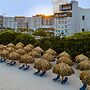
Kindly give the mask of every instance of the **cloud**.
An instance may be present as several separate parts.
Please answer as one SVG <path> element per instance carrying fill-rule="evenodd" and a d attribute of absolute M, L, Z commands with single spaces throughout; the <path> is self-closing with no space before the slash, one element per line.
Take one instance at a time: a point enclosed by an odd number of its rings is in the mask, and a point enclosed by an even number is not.
<path fill-rule="evenodd" d="M 57 4 L 68 3 L 68 0 L 49 0 L 53 3 L 51 4 Z"/>
<path fill-rule="evenodd" d="M 67 0 L 50 0 L 53 5 L 53 11 L 54 13 L 59 11 L 59 5 L 62 4 L 70 2 Z"/>

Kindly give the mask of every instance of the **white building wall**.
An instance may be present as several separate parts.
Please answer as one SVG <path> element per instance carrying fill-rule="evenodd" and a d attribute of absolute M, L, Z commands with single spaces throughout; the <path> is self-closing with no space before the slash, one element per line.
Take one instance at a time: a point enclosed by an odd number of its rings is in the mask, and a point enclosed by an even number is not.
<path fill-rule="evenodd" d="M 65 21 L 65 19 L 64 21 L 62 17 L 62 20 L 57 19 L 57 21 L 55 17 L 54 24 L 54 29 L 55 27 L 54 35 L 56 36 L 60 36 L 62 32 L 62 29 L 63 31 L 64 29 L 63 33 L 64 31 L 65 35 L 68 35 L 66 36 L 71 35 L 75 33 L 77 33 L 82 31 L 83 28 L 84 30 L 85 31 L 90 31 L 90 9 L 88 9 L 80 8 L 78 5 L 78 1 L 73 1 L 75 0 L 71 1 L 72 5 L 72 11 L 71 9 L 72 14 L 72 17 L 67 17 L 66 21 L 69 22 L 65 25 L 68 25 L 67 32 L 65 32 L 65 31 L 66 28 L 63 28 L 65 24 L 66 23 L 63 24 L 58 22 Z M 84 18 L 86 19 L 82 20 L 82 16 L 86 17 Z M 63 12 L 65 11 L 61 11 L 59 12 Z"/>
<path fill-rule="evenodd" d="M 90 31 L 90 9 L 87 9 L 79 8 L 79 31 L 81 32 L 83 28 L 84 30 L 85 31 Z M 82 16 L 84 16 L 84 20 L 82 20 Z"/>
<path fill-rule="evenodd" d="M 3 20 L 3 27 L 8 28 L 17 29 L 17 22 L 15 22 L 15 18 L 13 17 L 4 17 Z"/>
<path fill-rule="evenodd" d="M 74 33 L 80 32 L 79 31 L 79 14 L 78 1 L 71 1 L 72 5 L 72 15 L 70 27 L 70 35 Z"/>
<path fill-rule="evenodd" d="M 67 36 L 66 35 L 68 36 L 70 33 L 69 29 L 70 31 L 71 18 L 71 17 L 67 17 L 63 18 L 58 18 L 56 19 L 55 17 L 55 19 L 54 23 L 55 21 L 54 26 L 54 30 L 55 28 L 54 35 L 57 36 L 61 36 L 63 32 L 64 34 L 62 35 Z"/>
<path fill-rule="evenodd" d="M 39 28 L 41 28 L 42 22 L 42 18 L 40 17 L 30 17 L 29 22 L 29 26 L 30 28 L 35 30 Z"/>

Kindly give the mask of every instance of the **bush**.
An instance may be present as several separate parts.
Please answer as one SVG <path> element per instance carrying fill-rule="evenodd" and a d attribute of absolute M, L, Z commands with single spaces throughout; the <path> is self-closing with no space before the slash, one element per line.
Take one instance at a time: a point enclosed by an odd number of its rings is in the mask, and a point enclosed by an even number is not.
<path fill-rule="evenodd" d="M 72 36 L 62 38 L 58 37 L 50 36 L 52 37 L 45 37 L 39 40 L 35 40 L 35 38 L 28 34 L 18 33 L 11 31 L 3 31 L 5 32 L 1 32 L 0 35 L 0 44 L 5 44 L 12 43 L 17 44 L 15 43 L 21 42 L 25 45 L 29 44 L 30 43 L 34 45 L 34 47 L 39 46 L 45 50 L 48 50 L 46 49 L 51 48 L 55 50 L 58 54 L 64 51 L 68 52 L 72 57 L 74 57 L 79 54 L 84 54 L 89 57 L 90 57 L 90 32 L 84 32 L 75 34 Z"/>
<path fill-rule="evenodd" d="M 22 42 L 24 45 L 30 44 L 28 43 L 34 44 L 36 40 L 30 35 L 28 34 L 24 34 L 22 33 L 18 35 L 14 41 L 14 43 Z"/>
<path fill-rule="evenodd" d="M 18 34 L 12 31 L 3 31 L 5 32 L 1 32 L 0 35 L 0 44 L 4 44 L 13 43 L 13 42 L 17 36 Z"/>

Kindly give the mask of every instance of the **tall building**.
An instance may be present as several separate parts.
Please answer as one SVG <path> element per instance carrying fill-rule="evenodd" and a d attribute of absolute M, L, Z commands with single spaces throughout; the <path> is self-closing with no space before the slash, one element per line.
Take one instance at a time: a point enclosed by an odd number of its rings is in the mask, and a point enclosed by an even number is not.
<path fill-rule="evenodd" d="M 30 25 L 31 29 L 37 30 L 35 29 L 41 28 L 42 23 L 42 19 L 43 15 L 35 15 L 37 16 L 32 16 L 29 23 L 30 23 Z"/>
<path fill-rule="evenodd" d="M 17 29 L 17 22 L 15 22 L 15 17 L 3 17 L 3 27 L 8 28 Z"/>
<path fill-rule="evenodd" d="M 26 28 L 27 30 L 28 26 L 28 22 L 26 21 L 26 17 L 20 16 L 17 16 L 13 17 L 3 17 L 3 27 L 7 28 L 11 28 L 17 30 L 19 28 Z"/>
<path fill-rule="evenodd" d="M 37 16 L 33 16 L 30 18 L 29 25 L 30 23 L 30 28 L 35 30 L 39 28 L 45 28 L 49 30 L 50 28 L 50 31 L 52 27 L 53 29 L 54 21 L 54 15 L 47 16 L 43 15 L 35 15 Z"/>
<path fill-rule="evenodd" d="M 3 16 L 1 14 L 0 19 L 0 29 L 3 28 Z"/>
<path fill-rule="evenodd" d="M 19 28 L 31 29 L 35 30 L 39 28 L 46 28 L 48 31 L 53 32 L 54 32 L 54 35 L 57 36 L 62 36 L 60 37 L 72 35 L 74 33 L 80 32 L 83 31 L 90 31 L 90 9 L 85 9 L 78 6 L 78 1 L 72 0 L 74 1 L 72 1 L 68 3 L 60 4 L 60 6 L 57 2 L 57 5 L 55 2 L 56 9 L 57 9 L 54 13 L 54 15 L 44 16 L 46 15 L 37 15 L 30 17 L 20 16 L 10 17 L 6 17 L 0 16 L 0 28 L 4 28 L 3 27 L 7 28 L 11 28 L 17 30 Z"/>
<path fill-rule="evenodd" d="M 22 16 L 16 16 L 15 18 L 15 22 L 17 22 L 17 28 L 21 28 L 28 29 L 28 22 L 26 21 L 26 17 Z"/>
<path fill-rule="evenodd" d="M 56 13 L 54 13 L 55 18 L 54 21 L 54 30 L 55 28 L 54 35 L 57 36 L 64 36 L 73 35 L 71 34 L 76 33 L 82 31 L 90 31 L 90 22 L 89 24 L 90 18 L 89 19 L 90 15 L 90 9 L 88 9 L 80 8 L 78 5 L 78 1 L 72 0 L 74 1 L 72 1 L 69 3 L 64 4 L 60 5 L 59 6 L 59 11 Z"/>

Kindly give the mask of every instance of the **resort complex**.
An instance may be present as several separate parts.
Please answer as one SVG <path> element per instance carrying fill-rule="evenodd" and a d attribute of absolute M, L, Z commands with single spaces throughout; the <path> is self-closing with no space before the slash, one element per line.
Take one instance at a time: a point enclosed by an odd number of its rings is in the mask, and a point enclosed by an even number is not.
<path fill-rule="evenodd" d="M 72 0 L 74 1 L 69 2 L 71 3 L 61 4 L 59 5 L 57 11 L 55 11 L 53 15 L 46 16 L 41 14 L 36 15 L 31 17 L 20 16 L 10 17 L 4 16 L 0 16 L 0 28 L 11 28 L 16 30 L 16 31 L 20 28 L 32 29 L 35 30 L 40 28 L 44 28 L 48 29 L 49 32 L 53 32 L 55 36 L 69 36 L 73 34 L 74 33 L 85 31 L 90 31 L 90 22 L 89 24 L 90 17 L 89 19 L 90 15 L 89 17 L 90 13 L 90 9 L 85 9 L 78 6 L 78 1 Z"/>
<path fill-rule="evenodd" d="M 53 7 L 53 14 L 48 15 L 42 14 L 37 14 L 30 17 L 25 14 L 22 17 L 21 11 L 19 15 L 15 12 L 14 16 L 0 15 L 0 90 L 90 90 L 90 9 L 83 8 L 79 7 L 78 2 L 79 1 L 73 0 L 67 3 L 67 0 L 50 0 L 54 2 Z M 19 10 L 22 11 L 25 7 L 25 3 L 27 3 L 30 7 L 31 8 L 30 4 L 37 5 L 38 1 L 40 1 L 40 5 L 42 1 L 48 2 L 46 1 L 48 0 L 37 0 L 36 2 L 33 0 L 26 0 L 28 1 L 24 1 L 24 3 L 21 7 L 24 5 L 24 8 Z M 16 7 L 17 7 L 23 3 L 23 0 L 22 0 L 19 5 L 19 0 L 7 0 L 3 3 L 10 3 L 11 1 L 15 4 L 15 8 L 17 12 L 18 11 Z M 29 3 L 29 4 L 26 2 L 32 2 L 34 1 L 36 3 Z M 10 9 L 14 10 L 11 5 Z M 3 7 L 0 4 L 1 8 Z M 29 12 L 33 13 L 32 11 Z M 14 3 L 16 2 L 17 4 Z M 33 10 L 35 9 L 34 7 Z"/>

